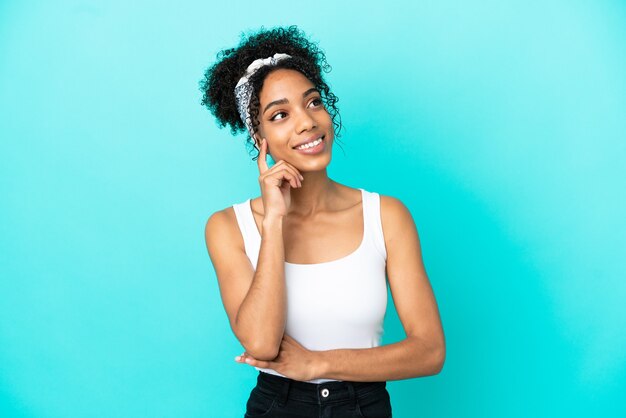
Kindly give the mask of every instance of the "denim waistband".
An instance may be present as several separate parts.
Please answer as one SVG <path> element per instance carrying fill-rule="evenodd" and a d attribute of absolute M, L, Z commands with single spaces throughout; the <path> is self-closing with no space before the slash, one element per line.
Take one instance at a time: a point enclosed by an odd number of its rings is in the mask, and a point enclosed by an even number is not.
<path fill-rule="evenodd" d="M 386 381 L 376 382 L 332 381 L 320 383 L 314 383 L 299 381 L 261 371 L 259 371 L 256 389 L 272 397 L 278 395 L 278 400 L 279 404 L 284 405 L 288 399 L 292 399 L 302 402 L 314 404 L 325 404 L 342 402 L 348 400 L 356 403 L 356 398 L 361 398 L 369 393 L 386 388 Z"/>

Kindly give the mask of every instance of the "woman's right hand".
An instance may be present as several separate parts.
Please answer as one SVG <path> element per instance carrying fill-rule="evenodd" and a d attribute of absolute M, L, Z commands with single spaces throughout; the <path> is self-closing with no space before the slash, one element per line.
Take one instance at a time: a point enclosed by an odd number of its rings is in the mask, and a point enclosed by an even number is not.
<path fill-rule="evenodd" d="M 290 192 L 290 187 L 301 187 L 303 178 L 298 170 L 292 165 L 281 159 L 269 169 L 266 161 L 267 155 L 267 142 L 264 137 L 261 142 L 260 153 L 257 161 L 260 174 L 259 181 L 264 209 L 264 217 L 273 216 L 286 216 L 291 203 Z"/>

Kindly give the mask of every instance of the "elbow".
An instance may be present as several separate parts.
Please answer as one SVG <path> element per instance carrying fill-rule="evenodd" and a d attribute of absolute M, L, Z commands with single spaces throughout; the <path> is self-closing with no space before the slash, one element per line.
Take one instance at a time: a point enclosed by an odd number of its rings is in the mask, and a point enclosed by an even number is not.
<path fill-rule="evenodd" d="M 282 339 L 282 335 L 278 342 L 269 340 L 265 334 L 258 334 L 256 335 L 243 332 L 236 322 L 231 324 L 231 328 L 247 354 L 258 360 L 267 361 L 274 360 L 278 355 L 280 347 L 280 343 Z"/>
<path fill-rule="evenodd" d="M 421 352 L 421 355 L 414 356 L 417 358 L 421 358 L 421 361 L 416 362 L 416 367 L 415 376 L 430 376 L 439 374 L 442 370 L 445 362 L 446 352 L 445 341 L 441 338 L 421 338 L 419 340 L 419 344 L 422 348 L 417 352 Z"/>
<path fill-rule="evenodd" d="M 277 345 L 274 341 L 270 341 L 265 338 L 261 338 L 261 336 L 244 336 L 239 333 L 235 332 L 235 334 L 247 354 L 258 360 L 267 361 L 273 360 L 278 356 L 280 345 Z"/>
<path fill-rule="evenodd" d="M 445 341 L 442 337 L 433 347 L 431 351 L 432 355 L 431 356 L 431 374 L 434 375 L 439 374 L 442 370 L 445 362 L 446 354 L 446 350 Z"/>
<path fill-rule="evenodd" d="M 266 361 L 270 361 L 275 359 L 278 355 L 279 349 L 272 344 L 264 343 L 259 343 L 255 344 L 251 344 L 243 345 L 249 355 L 258 360 Z"/>
<path fill-rule="evenodd" d="M 446 354 L 445 345 L 442 345 L 434 350 L 433 354 L 432 367 L 432 375 L 438 374 L 442 371 L 445 361 Z"/>

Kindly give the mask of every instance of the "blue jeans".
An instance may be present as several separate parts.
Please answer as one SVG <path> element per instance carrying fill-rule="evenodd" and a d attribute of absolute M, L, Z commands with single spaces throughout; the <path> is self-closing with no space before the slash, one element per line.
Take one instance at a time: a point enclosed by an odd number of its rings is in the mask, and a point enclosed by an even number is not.
<path fill-rule="evenodd" d="M 366 418 L 387 418 L 392 417 L 392 411 L 389 394 L 386 388 L 386 382 L 363 382 L 335 381 L 317 384 L 299 381 L 259 371 L 256 385 L 252 390 L 246 405 L 246 412 L 244 418 L 296 417 L 335 418 L 351 417 Z"/>

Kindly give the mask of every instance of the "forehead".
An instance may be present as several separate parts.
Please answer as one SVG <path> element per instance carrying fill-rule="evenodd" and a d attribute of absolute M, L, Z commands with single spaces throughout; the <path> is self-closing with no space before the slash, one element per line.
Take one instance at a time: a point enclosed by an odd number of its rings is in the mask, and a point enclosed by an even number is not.
<path fill-rule="evenodd" d="M 259 96 L 260 103 L 263 103 L 279 99 L 286 98 L 290 100 L 302 97 L 302 93 L 315 86 L 308 78 L 298 71 L 289 69 L 278 69 L 269 73 L 264 80 Z"/>

